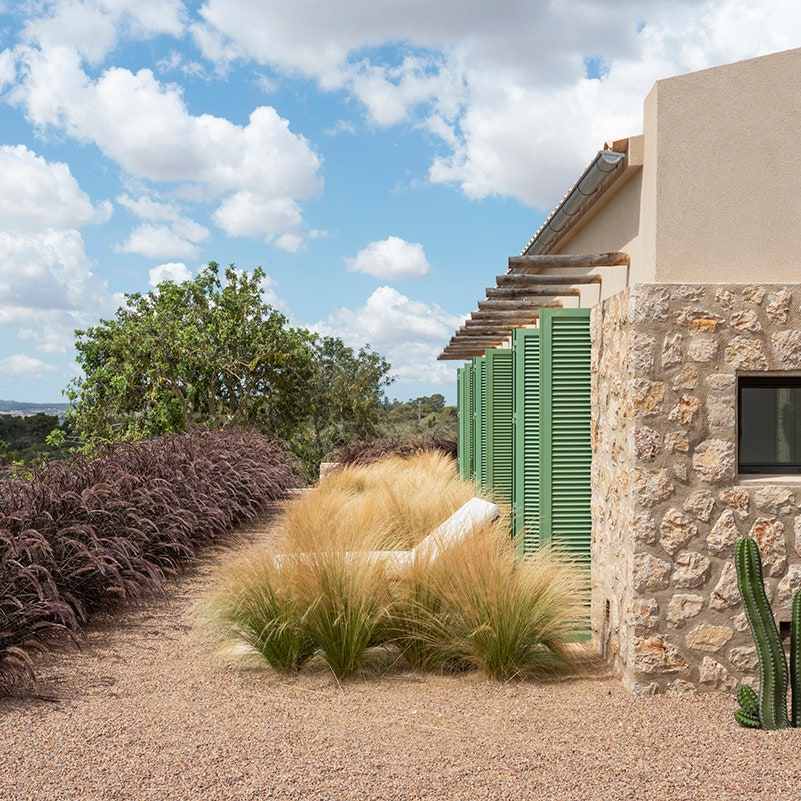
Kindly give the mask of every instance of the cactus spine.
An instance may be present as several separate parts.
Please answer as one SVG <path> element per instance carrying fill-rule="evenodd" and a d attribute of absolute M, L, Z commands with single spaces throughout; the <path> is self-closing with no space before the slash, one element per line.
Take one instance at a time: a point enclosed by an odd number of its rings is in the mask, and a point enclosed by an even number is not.
<path fill-rule="evenodd" d="M 755 642 L 759 663 L 760 686 L 758 700 L 758 721 L 762 728 L 771 730 L 788 727 L 786 698 L 788 679 L 788 667 L 778 630 L 765 592 L 760 552 L 755 539 L 748 537 L 738 539 L 735 548 L 735 563 L 738 585 L 747 619 Z M 736 716 L 741 725 L 749 725 L 741 720 Z M 739 710 L 749 717 L 747 710 Z"/>
<path fill-rule="evenodd" d="M 790 670 L 792 695 L 791 710 L 791 725 L 798 728 L 801 724 L 801 589 L 793 595 L 791 627 Z"/>

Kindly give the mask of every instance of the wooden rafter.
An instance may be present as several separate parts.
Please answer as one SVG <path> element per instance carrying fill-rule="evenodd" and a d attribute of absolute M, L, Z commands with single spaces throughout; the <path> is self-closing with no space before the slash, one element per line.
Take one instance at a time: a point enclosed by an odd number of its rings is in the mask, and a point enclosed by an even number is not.
<path fill-rule="evenodd" d="M 630 266 L 630 256 L 624 252 L 610 252 L 599 254 L 573 254 L 513 256 L 508 258 L 508 273 L 539 274 L 543 269 L 560 268 L 570 268 L 591 269 L 616 266 Z"/>

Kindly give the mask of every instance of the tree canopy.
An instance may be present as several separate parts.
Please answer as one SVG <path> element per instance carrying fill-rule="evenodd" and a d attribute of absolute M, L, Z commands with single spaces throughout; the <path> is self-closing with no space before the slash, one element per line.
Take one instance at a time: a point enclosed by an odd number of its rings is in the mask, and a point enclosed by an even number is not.
<path fill-rule="evenodd" d="M 262 289 L 265 274 L 260 267 L 249 273 L 230 266 L 221 273 L 218 263 L 212 262 L 194 278 L 178 284 L 168 280 L 147 293 L 126 295 L 126 302 L 111 320 L 101 320 L 97 326 L 76 333 L 77 360 L 85 374 L 71 382 L 66 393 L 73 405 L 69 418 L 75 430 L 86 438 L 135 439 L 200 427 L 248 426 L 265 431 L 290 443 L 310 468 L 337 442 L 344 438 L 372 436 L 380 416 L 384 389 L 391 381 L 388 362 L 367 347 L 355 352 L 336 337 L 326 337 L 289 325 L 286 317 L 263 300 Z"/>

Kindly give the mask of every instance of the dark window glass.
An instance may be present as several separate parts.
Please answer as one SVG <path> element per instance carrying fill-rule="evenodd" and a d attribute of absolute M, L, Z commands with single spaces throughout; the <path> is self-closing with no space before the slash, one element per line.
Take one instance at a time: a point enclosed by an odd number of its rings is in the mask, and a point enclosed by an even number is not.
<path fill-rule="evenodd" d="M 738 448 L 740 473 L 801 473 L 801 377 L 741 377 L 739 381 Z"/>

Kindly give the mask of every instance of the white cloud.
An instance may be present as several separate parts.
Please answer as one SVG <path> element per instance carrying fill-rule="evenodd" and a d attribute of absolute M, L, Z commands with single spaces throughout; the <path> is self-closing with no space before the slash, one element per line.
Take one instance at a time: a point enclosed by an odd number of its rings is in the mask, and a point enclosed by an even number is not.
<path fill-rule="evenodd" d="M 198 244 L 206 240 L 210 234 L 208 229 L 181 213 L 179 206 L 173 203 L 164 203 L 145 196 L 135 199 L 125 194 L 117 197 L 117 202 L 131 211 L 139 218 L 149 222 L 135 228 L 123 244 L 116 249 L 120 252 L 138 253 L 153 258 L 194 258 L 199 252 Z"/>
<path fill-rule="evenodd" d="M 122 0 L 56 0 L 45 5 L 43 13 L 28 22 L 24 38 L 44 49 L 63 46 L 75 48 L 88 61 L 96 63 L 103 59 L 115 46 L 121 33 L 132 38 L 146 39 L 159 34 L 181 35 L 183 27 L 183 5 L 180 0 L 137 0 L 136 4 Z"/>
<path fill-rule="evenodd" d="M 214 218 L 227 233 L 238 236 L 261 236 L 269 241 L 282 236 L 301 237 L 303 220 L 297 201 L 317 196 L 321 190 L 320 160 L 305 138 L 291 132 L 288 123 L 271 107 L 255 108 L 244 127 L 208 114 L 190 115 L 178 86 L 160 84 L 150 70 L 107 69 L 94 81 L 83 72 L 78 52 L 62 46 L 43 51 L 32 48 L 19 51 L 25 78 L 9 93 L 12 101 L 23 105 L 31 122 L 42 128 L 58 127 L 82 142 L 93 142 L 109 157 L 134 176 L 157 182 L 177 182 L 200 188 L 210 198 L 223 198 Z"/>
<path fill-rule="evenodd" d="M 172 281 L 179 284 L 192 278 L 192 274 L 185 264 L 180 262 L 172 262 L 159 265 L 153 268 L 149 272 L 149 284 L 154 287 L 165 281 Z"/>
<path fill-rule="evenodd" d="M 402 382 L 423 382 L 432 384 L 447 385 L 453 381 L 453 365 L 435 360 L 456 327 L 461 323 L 461 318 L 447 312 L 439 306 L 413 300 L 387 285 L 375 290 L 362 307 L 355 310 L 340 307 L 325 320 L 311 327 L 321 333 L 340 337 L 349 346 L 358 348 L 368 344 L 390 362 L 393 374 Z"/>
<path fill-rule="evenodd" d="M 23 145 L 12 146 L 2 145 L 0 149 L 0 219 L 4 231 L 27 232 L 43 231 L 52 228 L 62 229 L 106 222 L 112 213 L 112 206 L 107 200 L 94 207 L 89 197 L 79 186 L 67 164 L 56 162 L 50 163 Z"/>
<path fill-rule="evenodd" d="M 0 360 L 0 373 L 15 377 L 21 377 L 37 379 L 42 377 L 47 372 L 53 372 L 59 370 L 55 366 L 48 364 L 39 359 L 22 354 L 17 354 L 1 359 Z"/>
<path fill-rule="evenodd" d="M 430 268 L 422 245 L 418 243 L 410 243 L 398 237 L 391 236 L 384 240 L 371 242 L 352 259 L 346 259 L 349 271 L 365 273 L 384 280 L 398 280 L 426 276 Z"/>
<path fill-rule="evenodd" d="M 8 49 L 0 51 L 0 91 L 4 90 L 7 85 L 11 84 L 15 80 L 16 74 L 16 70 L 15 59 L 12 51 Z"/>
<path fill-rule="evenodd" d="M 268 241 L 285 234 L 292 236 L 294 243 L 302 222 L 302 215 L 298 204 L 290 198 L 265 197 L 258 192 L 242 191 L 227 197 L 213 214 L 213 218 L 216 224 L 230 235 L 253 237 L 261 235 Z M 298 249 L 289 246 L 287 250 Z"/>
<path fill-rule="evenodd" d="M 199 248 L 197 243 L 180 236 L 171 227 L 164 225 L 143 224 L 135 228 L 124 242 L 116 248 L 118 252 L 138 254 L 157 259 L 164 258 L 194 258 L 199 254 Z"/>
<path fill-rule="evenodd" d="M 17 335 L 18 339 L 25 341 L 31 340 L 36 342 L 36 350 L 43 353 L 52 354 L 66 354 L 68 350 L 67 344 L 71 344 L 71 340 L 65 340 L 64 331 L 52 326 L 44 325 L 38 330 L 27 328 L 20 329 Z"/>
<path fill-rule="evenodd" d="M 26 235 L 0 232 L 0 326 L 8 325 L 5 341 L 16 335 L 20 339 L 31 342 L 38 352 L 50 354 L 65 354 L 72 346 L 75 330 L 96 324 L 98 318 L 111 316 L 121 300 L 107 292 L 106 282 L 94 275 L 80 234 L 77 230 L 51 231 Z"/>
<path fill-rule="evenodd" d="M 72 230 L 57 231 L 51 230 L 43 233 L 20 235 L 0 231 L 0 322 L 6 322 L 29 316 L 31 312 L 54 310 L 69 311 L 96 309 L 102 313 L 106 311 L 106 284 L 91 272 L 89 260 L 85 252 L 83 239 L 78 231 Z"/>
<path fill-rule="evenodd" d="M 566 0 L 550 3 L 496 2 L 492 0 L 405 0 L 377 0 L 368 4 L 355 0 L 330 4 L 301 0 L 288 4 L 273 0 L 206 0 L 200 12 L 205 21 L 192 29 L 204 54 L 219 63 L 238 58 L 250 59 L 290 74 L 303 73 L 325 89 L 344 89 L 364 105 L 369 120 L 384 127 L 412 120 L 442 140 L 443 150 L 432 158 L 429 180 L 436 183 L 453 183 L 474 200 L 498 193 L 549 211 L 606 140 L 640 133 L 643 98 L 656 79 L 797 46 L 801 40 L 801 20 L 795 0 L 776 0 L 769 8 L 739 0 L 678 0 L 654 4 L 620 0 L 611 14 L 607 0 Z M 588 62 L 605 66 L 600 80 L 589 74 Z"/>

